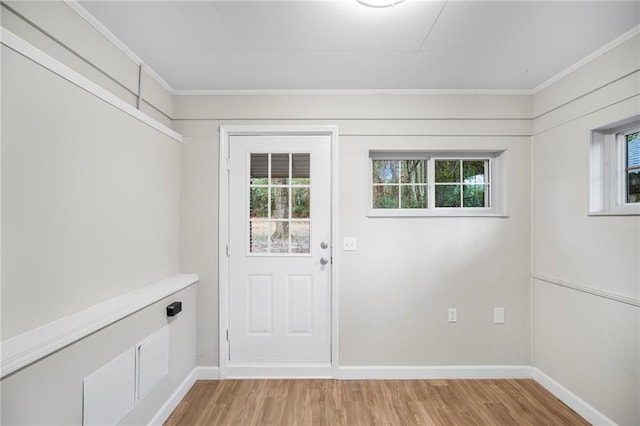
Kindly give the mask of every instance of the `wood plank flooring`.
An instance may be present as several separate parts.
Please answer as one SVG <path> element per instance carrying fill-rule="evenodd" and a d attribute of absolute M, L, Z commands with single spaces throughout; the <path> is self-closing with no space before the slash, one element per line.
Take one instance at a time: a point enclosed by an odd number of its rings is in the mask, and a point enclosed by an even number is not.
<path fill-rule="evenodd" d="M 358 380 L 354 381 L 332 380 L 225 380 L 221 381 L 197 381 L 164 425 L 293 425 L 463 425 L 589 425 L 583 419 L 533 380 Z"/>

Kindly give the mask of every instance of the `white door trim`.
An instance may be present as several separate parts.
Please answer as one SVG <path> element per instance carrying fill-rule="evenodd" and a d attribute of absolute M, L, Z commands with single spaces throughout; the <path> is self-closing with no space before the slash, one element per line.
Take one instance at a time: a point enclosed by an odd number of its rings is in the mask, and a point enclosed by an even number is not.
<path fill-rule="evenodd" d="M 229 315 L 228 307 L 229 303 L 229 258 L 227 254 L 227 248 L 229 241 L 229 176 L 228 165 L 230 136 L 245 135 L 328 135 L 331 139 L 331 227 L 333 266 L 331 272 L 331 376 L 336 377 L 338 362 L 338 280 L 337 269 L 339 251 L 338 236 L 338 159 L 337 151 L 338 135 L 338 126 L 220 126 L 219 157 L 219 331 L 219 371 L 221 379 L 228 378 L 228 369 L 234 366 L 229 363 L 229 349 L 227 339 L 227 335 Z M 309 371 L 301 371 L 299 366 L 290 365 L 288 377 L 309 377 Z M 274 376 L 281 376 L 287 368 L 280 364 L 273 373 Z M 256 372 L 256 377 L 270 375 L 263 365 Z M 320 376 L 326 377 L 326 370 L 322 369 Z"/>

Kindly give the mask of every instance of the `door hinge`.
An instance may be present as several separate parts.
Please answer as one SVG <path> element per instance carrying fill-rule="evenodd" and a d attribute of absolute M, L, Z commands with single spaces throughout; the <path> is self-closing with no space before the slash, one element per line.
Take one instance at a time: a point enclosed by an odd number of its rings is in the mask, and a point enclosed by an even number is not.
<path fill-rule="evenodd" d="M 228 343 L 229 339 L 229 331 L 227 328 L 226 333 L 226 340 Z"/>
<path fill-rule="evenodd" d="M 226 247 L 226 254 L 228 257 L 230 252 L 229 248 L 229 245 L 227 242 Z"/>
<path fill-rule="evenodd" d="M 330 260 L 330 264 L 333 265 L 333 258 L 331 255 Z"/>
<path fill-rule="evenodd" d="M 230 169 L 230 158 L 227 158 L 226 161 L 226 170 L 229 171 Z"/>

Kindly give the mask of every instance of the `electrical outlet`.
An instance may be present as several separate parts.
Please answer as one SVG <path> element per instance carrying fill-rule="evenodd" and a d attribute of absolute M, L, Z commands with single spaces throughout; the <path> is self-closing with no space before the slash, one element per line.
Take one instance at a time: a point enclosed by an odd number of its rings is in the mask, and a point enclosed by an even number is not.
<path fill-rule="evenodd" d="M 448 311 L 448 321 L 449 323 L 453 323 L 457 322 L 457 309 L 455 308 L 449 308 Z"/>

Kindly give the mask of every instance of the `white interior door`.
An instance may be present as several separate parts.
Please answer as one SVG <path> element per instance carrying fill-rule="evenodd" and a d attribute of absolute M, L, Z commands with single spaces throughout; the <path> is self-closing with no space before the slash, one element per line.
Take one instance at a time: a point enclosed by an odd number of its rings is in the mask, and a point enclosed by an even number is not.
<path fill-rule="evenodd" d="M 331 354 L 331 139 L 329 135 L 238 136 L 232 135 L 229 139 L 229 361 L 330 362 Z"/>

